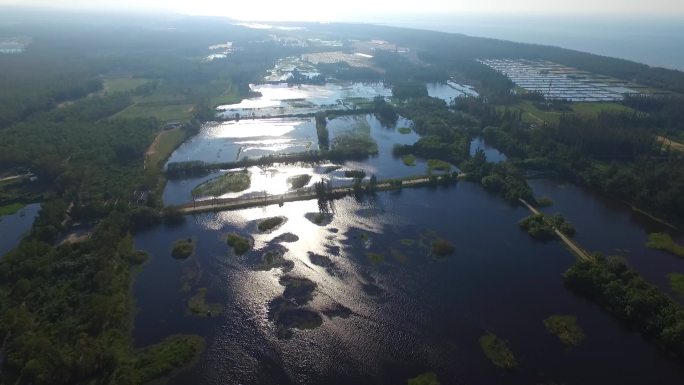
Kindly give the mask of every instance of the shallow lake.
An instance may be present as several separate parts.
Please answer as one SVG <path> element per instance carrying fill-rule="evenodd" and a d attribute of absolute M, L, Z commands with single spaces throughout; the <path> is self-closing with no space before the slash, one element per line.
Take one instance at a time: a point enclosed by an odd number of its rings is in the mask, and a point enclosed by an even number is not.
<path fill-rule="evenodd" d="M 482 149 L 484 151 L 486 158 L 488 162 L 497 163 L 507 160 L 506 155 L 502 153 L 497 149 L 486 144 L 483 138 L 477 136 L 477 138 L 472 139 L 469 152 L 471 156 L 475 155 L 475 154 L 478 149 Z"/>
<path fill-rule="evenodd" d="M 427 83 L 428 96 L 438 98 L 443 100 L 448 104 L 456 98 L 460 97 L 469 96 L 477 97 L 479 95 L 472 86 L 462 85 L 452 81 L 448 81 L 445 83 Z"/>
<path fill-rule="evenodd" d="M 684 383 L 684 369 L 637 334 L 629 330 L 597 306 L 572 294 L 563 285 L 562 275 L 575 259 L 559 242 L 539 243 L 518 228 L 518 221 L 529 214 L 525 209 L 508 205 L 475 184 L 463 182 L 451 188 L 423 188 L 381 193 L 360 201 L 350 197 L 335 202 L 333 222 L 321 227 L 307 220 L 304 214 L 318 211 L 317 201 L 297 202 L 245 210 L 188 216 L 182 226 L 160 227 L 136 235 L 136 246 L 150 252 L 151 258 L 137 278 L 133 289 L 139 309 L 135 321 L 134 339 L 137 346 L 154 343 L 173 333 L 198 333 L 207 337 L 208 348 L 197 366 L 173 379 L 172 383 L 220 384 L 229 383 L 254 384 L 396 384 L 425 371 L 436 371 L 442 383 L 491 384 L 495 383 L 676 384 Z M 557 202 L 547 210 L 563 212 L 578 228 L 578 239 L 587 249 L 608 250 L 625 247 L 636 251 L 653 224 L 633 219 L 624 207 L 611 206 L 582 189 L 565 187 L 549 181 L 532 181 L 536 194 L 549 196 Z M 275 325 L 268 317 L 269 302 L 283 293 L 282 270 L 257 271 L 262 253 L 275 247 L 275 238 L 287 232 L 298 235 L 299 241 L 281 244 L 288 250 L 284 257 L 295 265 L 289 274 L 316 282 L 317 288 L 309 309 L 319 312 L 341 305 L 352 311 L 348 318 L 323 316 L 323 324 L 315 330 L 296 331 L 290 339 L 278 338 Z M 497 370 L 481 351 L 477 339 L 489 330 L 506 339 L 521 365 L 517 372 Z M 575 314 L 587 337 L 580 346 L 566 350 L 541 322 L 552 314 Z M 192 292 L 180 292 L 182 276 L 191 277 L 191 288 L 208 287 L 207 301 L 223 304 L 225 312 L 209 319 L 186 315 L 186 301 Z M 455 244 L 455 255 L 437 260 L 407 239 L 419 242 L 425 238 L 444 238 Z M 236 257 L 221 238 L 227 231 L 253 236 L 256 249 L 244 256 Z M 186 261 L 176 261 L 169 255 L 173 239 L 196 236 L 197 254 Z M 270 234 L 260 234 L 255 227 L 260 219 L 284 215 L 288 222 Z M 655 264 L 671 264 L 667 256 L 652 252 Z M 315 263 L 309 252 L 325 257 L 327 264 Z M 627 257 L 639 268 L 638 258 Z M 647 279 L 655 277 L 645 270 Z"/>

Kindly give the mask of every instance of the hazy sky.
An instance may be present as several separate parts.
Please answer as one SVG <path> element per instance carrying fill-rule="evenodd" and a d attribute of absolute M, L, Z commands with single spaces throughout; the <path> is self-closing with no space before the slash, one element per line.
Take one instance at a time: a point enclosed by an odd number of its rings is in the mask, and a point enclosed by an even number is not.
<path fill-rule="evenodd" d="M 197 15 L 217 15 L 249 20 L 345 21 L 357 20 L 364 21 L 371 16 L 375 21 L 381 15 L 440 14 L 450 13 L 459 14 L 507 13 L 573 15 L 609 15 L 684 16 L 684 0 L 540 0 L 407 0 L 376 1 L 362 0 L 221 0 L 33 0 L 0 0 L 0 5 L 43 6 L 89 10 L 95 8 L 124 11 L 158 10 Z"/>

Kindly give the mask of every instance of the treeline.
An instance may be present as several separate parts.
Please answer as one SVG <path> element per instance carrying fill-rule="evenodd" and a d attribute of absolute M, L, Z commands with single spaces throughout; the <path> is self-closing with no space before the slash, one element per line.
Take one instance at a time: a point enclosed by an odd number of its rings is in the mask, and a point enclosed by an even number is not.
<path fill-rule="evenodd" d="M 520 115 L 505 110 L 496 112 L 499 117 L 491 118 L 495 111 L 482 100 L 479 110 L 474 107 L 479 101 L 472 100 L 459 105 L 469 106 L 468 113 L 482 111 L 486 114 L 481 117 L 499 125 L 486 127 L 482 132 L 485 140 L 503 152 L 514 161 L 525 168 L 553 172 L 562 177 L 593 188 L 675 222 L 681 222 L 684 218 L 684 160 L 683 155 L 655 140 L 655 132 L 651 129 L 641 127 L 645 117 L 641 114 L 614 112 L 604 112 L 595 117 L 568 114 L 561 117 L 558 124 L 543 124 L 532 130 L 527 123 L 523 122 Z M 657 120 L 658 115 L 648 114 Z"/>
<path fill-rule="evenodd" d="M 478 124 L 472 118 L 460 113 L 451 111 L 443 100 L 434 98 L 416 98 L 407 103 L 398 104 L 398 111 L 400 115 L 413 121 L 413 130 L 422 136 L 414 145 L 395 146 L 394 154 L 398 156 L 412 154 L 425 158 L 435 158 L 458 164 L 468 157 L 469 147 L 469 140 L 468 127 Z"/>
<path fill-rule="evenodd" d="M 474 155 L 460 164 L 460 170 L 466 174 L 466 179 L 472 182 L 479 183 L 487 190 L 502 197 L 510 203 L 517 204 L 519 199 L 524 199 L 530 203 L 535 203 L 535 199 L 532 190 L 527 183 L 524 171 L 509 162 L 505 162 L 494 164 L 487 161 L 485 153 L 482 149 L 478 149 Z"/>
<path fill-rule="evenodd" d="M 681 359 L 684 358 L 684 309 L 679 304 L 645 281 L 619 257 L 611 257 L 605 258 L 598 255 L 596 262 L 584 261 L 578 262 L 565 273 L 565 282 L 568 287 L 580 295 L 590 299 L 632 327 L 656 342 L 664 349 L 676 355 Z"/>

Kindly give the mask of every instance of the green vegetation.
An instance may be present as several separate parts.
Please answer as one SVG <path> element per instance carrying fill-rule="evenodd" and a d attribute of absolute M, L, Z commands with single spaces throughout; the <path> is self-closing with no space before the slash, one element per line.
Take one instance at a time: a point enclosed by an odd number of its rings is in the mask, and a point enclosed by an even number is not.
<path fill-rule="evenodd" d="M 160 121 L 177 121 L 188 122 L 193 118 L 195 105 L 189 104 L 167 104 L 163 102 L 155 103 L 137 103 L 132 105 L 115 115 L 114 118 L 129 119 L 152 117 Z"/>
<path fill-rule="evenodd" d="M 565 235 L 570 237 L 574 236 L 576 232 L 573 225 L 565 218 L 559 213 L 556 213 L 552 215 L 546 215 L 544 218 L 552 227 L 558 230 Z"/>
<path fill-rule="evenodd" d="M 251 178 L 250 173 L 246 170 L 241 170 L 243 171 L 230 172 L 208 181 L 196 187 L 192 192 L 193 196 L 219 196 L 231 192 L 238 192 L 243 191 L 249 188 L 251 184 Z"/>
<path fill-rule="evenodd" d="M 407 381 L 407 385 L 440 385 L 437 375 L 433 372 L 427 372 L 410 379 Z"/>
<path fill-rule="evenodd" d="M 241 236 L 235 233 L 231 233 L 227 235 L 227 244 L 232 247 L 236 255 L 242 255 L 248 252 L 252 247 L 252 243 L 251 239 Z"/>
<path fill-rule="evenodd" d="M 375 264 L 379 264 L 383 262 L 385 258 L 383 254 L 368 252 L 370 253 L 366 253 L 367 256 L 371 262 Z"/>
<path fill-rule="evenodd" d="M 281 246 L 274 249 L 265 252 L 262 256 L 262 260 L 261 264 L 257 268 L 257 270 L 269 271 L 269 270 L 277 268 L 281 268 L 285 271 L 289 271 L 292 270 L 294 266 L 294 262 L 286 259 L 283 257 L 288 250 Z"/>
<path fill-rule="evenodd" d="M 544 215 L 532 215 L 525 218 L 519 222 L 520 228 L 528 232 L 531 237 L 538 240 L 546 241 L 554 239 L 555 235 L 553 230 L 544 220 Z"/>
<path fill-rule="evenodd" d="M 195 242 L 191 237 L 186 239 L 180 239 L 175 241 L 173 245 L 171 254 L 174 258 L 179 259 L 184 259 L 190 257 L 194 253 L 195 249 Z"/>
<path fill-rule="evenodd" d="M 290 185 L 292 189 L 298 189 L 303 187 L 307 185 L 311 180 L 312 176 L 308 174 L 301 174 L 303 175 L 299 175 L 293 176 L 288 178 L 287 181 Z"/>
<path fill-rule="evenodd" d="M 327 118 L 324 112 L 318 112 L 315 116 L 316 127 L 318 139 L 319 147 L 323 150 L 329 150 L 329 132 L 327 128 Z"/>
<path fill-rule="evenodd" d="M 145 384 L 159 378 L 170 374 L 175 370 L 182 368 L 190 363 L 204 350 L 205 342 L 202 337 L 191 335 L 177 335 L 166 338 L 162 343 L 139 350 L 135 354 L 134 368 L 135 378 L 129 379 L 131 383 L 140 384 Z"/>
<path fill-rule="evenodd" d="M 544 325 L 549 331 L 557 336 L 563 344 L 569 347 L 577 346 L 584 340 L 585 336 L 583 330 L 577 323 L 577 317 L 569 315 L 554 315 L 544 320 Z"/>
<path fill-rule="evenodd" d="M 416 164 L 416 157 L 411 154 L 409 154 L 402 157 L 402 159 L 403 163 L 407 166 L 415 166 Z"/>
<path fill-rule="evenodd" d="M 684 246 L 677 244 L 672 238 L 669 234 L 663 233 L 654 233 L 649 235 L 649 238 L 646 246 L 653 249 L 661 250 L 680 257 L 684 257 Z"/>
<path fill-rule="evenodd" d="M 405 238 L 407 239 L 403 239 L 399 240 L 399 243 L 404 246 L 409 247 L 413 246 L 416 242 L 416 240 L 415 239 Z"/>
<path fill-rule="evenodd" d="M 155 140 L 147 151 L 146 156 L 147 164 L 153 167 L 162 168 L 165 161 L 169 158 L 172 153 L 186 138 L 187 132 L 179 128 L 175 128 L 170 130 L 160 132 Z"/>
<path fill-rule="evenodd" d="M 103 87 L 104 91 L 109 93 L 126 92 L 133 91 L 138 87 L 146 83 L 147 81 L 146 79 L 136 78 L 107 78 L 103 80 Z"/>
<path fill-rule="evenodd" d="M 376 143 L 369 134 L 363 133 L 347 133 L 334 138 L 331 145 L 331 153 L 346 154 L 350 156 L 361 155 L 373 155 L 378 153 L 378 147 Z"/>
<path fill-rule="evenodd" d="M 283 294 L 279 297 L 273 300 L 269 305 L 269 318 L 274 321 L 278 328 L 278 336 L 282 338 L 287 338 L 291 337 L 293 328 L 304 330 L 317 328 L 322 324 L 323 320 L 320 314 L 305 307 L 313 298 L 317 287 L 316 283 L 308 279 L 285 275 L 280 280 L 280 284 L 285 286 Z"/>
<path fill-rule="evenodd" d="M 0 217 L 6 215 L 12 215 L 18 212 L 25 207 L 25 205 L 20 203 L 13 203 L 6 205 L 0 206 Z"/>
<path fill-rule="evenodd" d="M 207 304 L 206 299 L 207 288 L 199 288 L 193 296 L 189 298 L 187 303 L 188 309 L 193 315 L 205 317 L 209 317 L 217 315 L 222 312 L 223 308 L 220 304 Z"/>
<path fill-rule="evenodd" d="M 642 279 L 637 272 L 627 266 L 620 257 L 604 257 L 597 255 L 594 261 L 581 261 L 572 266 L 564 275 L 566 285 L 578 294 L 590 299 L 655 342 L 664 349 L 682 358 L 684 353 L 684 308 L 679 304 Z"/>
<path fill-rule="evenodd" d="M 666 277 L 668 277 L 670 288 L 681 297 L 684 297 L 684 274 L 678 273 L 671 273 Z"/>
<path fill-rule="evenodd" d="M 440 257 L 445 257 L 453 254 L 456 248 L 448 241 L 444 239 L 439 238 L 432 241 L 431 244 L 431 252 L 433 256 Z"/>
<path fill-rule="evenodd" d="M 542 207 L 548 207 L 553 205 L 555 203 L 554 202 L 551 198 L 543 196 L 542 197 L 538 197 L 536 198 L 537 206 Z"/>
<path fill-rule="evenodd" d="M 286 217 L 271 217 L 260 221 L 257 226 L 258 230 L 261 232 L 269 232 L 282 225 L 286 221 Z"/>
<path fill-rule="evenodd" d="M 429 159 L 427 162 L 427 171 L 429 175 L 435 171 L 437 171 L 447 173 L 451 171 L 451 165 L 447 162 L 435 159 Z"/>
<path fill-rule="evenodd" d="M 509 370 L 517 368 L 518 364 L 512 351 L 508 347 L 505 341 L 501 339 L 491 332 L 484 335 L 479 339 L 480 345 L 484 353 L 492 362 L 495 366 Z"/>
<path fill-rule="evenodd" d="M 401 127 L 396 130 L 399 132 L 399 133 L 404 135 L 412 133 L 412 129 L 409 127 Z"/>
<path fill-rule="evenodd" d="M 350 178 L 361 179 L 365 178 L 366 174 L 365 171 L 361 170 L 345 170 L 344 173 L 345 177 Z"/>

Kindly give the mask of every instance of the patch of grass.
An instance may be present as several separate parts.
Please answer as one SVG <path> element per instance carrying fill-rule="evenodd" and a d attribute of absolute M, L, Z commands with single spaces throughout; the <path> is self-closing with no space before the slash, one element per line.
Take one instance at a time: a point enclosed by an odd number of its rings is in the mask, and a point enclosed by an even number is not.
<path fill-rule="evenodd" d="M 536 198 L 537 204 L 540 207 L 548 207 L 553 205 L 555 203 L 554 202 L 551 198 L 544 196 Z"/>
<path fill-rule="evenodd" d="M 427 372 L 407 380 L 407 385 L 441 385 L 435 372 Z"/>
<path fill-rule="evenodd" d="M 258 223 L 257 227 L 260 232 L 268 232 L 280 226 L 285 222 L 286 218 L 282 217 L 270 217 L 272 218 L 267 218 L 263 220 Z"/>
<path fill-rule="evenodd" d="M 453 254 L 456 248 L 448 241 L 444 239 L 439 238 L 432 241 L 431 244 L 431 251 L 432 255 L 439 257 L 445 257 Z"/>
<path fill-rule="evenodd" d="M 390 255 L 397 261 L 401 263 L 405 263 L 408 259 L 408 256 L 399 250 L 395 248 L 390 248 Z"/>
<path fill-rule="evenodd" d="M 553 315 L 543 321 L 545 326 L 549 331 L 557 336 L 563 344 L 569 347 L 573 347 L 579 345 L 584 340 L 585 336 L 583 330 L 577 323 L 577 317 L 569 315 Z"/>
<path fill-rule="evenodd" d="M 646 244 L 647 247 L 658 250 L 664 251 L 669 253 L 680 257 L 684 257 L 684 246 L 677 244 L 672 238 L 669 234 L 663 233 L 654 233 L 649 235 L 649 238 Z"/>
<path fill-rule="evenodd" d="M 410 134 L 412 131 L 412 129 L 408 127 L 401 127 L 397 129 L 400 134 L 405 134 L 403 135 Z"/>
<path fill-rule="evenodd" d="M 505 341 L 494 334 L 490 332 L 479 338 L 480 345 L 484 353 L 492 362 L 496 366 L 509 370 L 517 368 L 518 364 L 512 351 L 510 350 Z"/>
<path fill-rule="evenodd" d="M 133 119 L 136 118 L 147 118 L 152 117 L 157 119 L 162 122 L 169 121 L 174 121 L 189 122 L 193 116 L 194 104 L 176 104 L 154 103 L 135 103 L 113 116 L 115 118 Z"/>
<path fill-rule="evenodd" d="M 250 239 L 246 238 L 234 233 L 229 233 L 226 241 L 229 246 L 232 247 L 236 255 L 242 255 L 249 251 L 252 247 L 252 243 Z"/>
<path fill-rule="evenodd" d="M 251 177 L 249 172 L 245 170 L 242 171 L 230 172 L 210 180 L 201 184 L 192 190 L 192 196 L 219 196 L 231 192 L 238 192 L 243 191 L 249 188 L 251 184 Z"/>
<path fill-rule="evenodd" d="M 353 178 L 360 179 L 364 178 L 366 175 L 365 171 L 361 170 L 345 170 L 344 173 L 345 177 L 349 178 Z"/>
<path fill-rule="evenodd" d="M 135 354 L 135 369 L 136 381 L 133 383 L 144 384 L 169 374 L 175 370 L 192 363 L 204 349 L 205 342 L 202 337 L 194 335 L 176 335 L 167 338 L 160 343 L 138 350 Z"/>
<path fill-rule="evenodd" d="M 312 176 L 308 174 L 301 174 L 303 175 L 298 175 L 290 177 L 287 179 L 287 183 L 290 184 L 291 188 L 294 189 L 298 189 L 303 187 L 307 185 L 311 180 Z"/>
<path fill-rule="evenodd" d="M 378 147 L 376 143 L 369 134 L 363 133 L 349 133 L 351 134 L 346 134 L 336 137 L 332 142 L 330 147 L 333 152 L 348 154 L 378 154 Z"/>
<path fill-rule="evenodd" d="M 629 107 L 616 103 L 572 103 L 571 107 L 575 113 L 588 116 L 598 116 L 602 112 L 633 112 L 634 110 Z"/>
<path fill-rule="evenodd" d="M 427 163 L 427 168 L 428 174 L 434 172 L 432 171 L 449 172 L 451 171 L 451 165 L 447 162 L 441 160 L 435 159 L 429 159 Z"/>
<path fill-rule="evenodd" d="M 185 132 L 179 128 L 169 130 L 160 132 L 146 154 L 147 158 L 148 164 L 154 167 L 162 167 L 161 162 L 165 161 L 171 154 L 185 139 Z"/>
<path fill-rule="evenodd" d="M 191 237 L 186 239 L 180 239 L 175 241 L 173 245 L 171 254 L 174 258 L 179 259 L 184 259 L 190 257 L 194 253 L 195 249 L 195 242 Z"/>
<path fill-rule="evenodd" d="M 223 308 L 220 304 L 210 304 L 206 302 L 206 298 L 207 288 L 199 288 L 196 293 L 192 297 L 188 299 L 187 305 L 190 312 L 194 315 L 206 317 L 217 315 L 222 312 Z"/>
<path fill-rule="evenodd" d="M 147 261 L 149 259 L 149 255 L 146 251 L 142 250 L 136 250 L 129 256 L 129 260 L 132 265 L 140 265 Z"/>
<path fill-rule="evenodd" d="M 668 277 L 670 288 L 681 297 L 684 298 L 684 274 L 678 273 L 671 273 L 666 277 Z"/>
<path fill-rule="evenodd" d="M 132 91 L 139 86 L 146 83 L 148 79 L 138 78 L 107 78 L 103 80 L 103 87 L 105 91 L 109 93 L 124 92 Z"/>
<path fill-rule="evenodd" d="M 407 166 L 415 166 L 416 164 L 416 159 L 414 155 L 410 154 L 402 157 L 402 159 L 403 163 Z"/>
<path fill-rule="evenodd" d="M 13 203 L 8 205 L 0 206 L 0 216 L 11 215 L 15 214 L 25 207 L 25 205 L 20 203 Z"/>
<path fill-rule="evenodd" d="M 384 255 L 377 253 L 372 253 L 368 252 L 370 253 L 366 253 L 367 256 L 371 262 L 375 264 L 379 264 L 383 262 L 385 258 Z"/>
<path fill-rule="evenodd" d="M 409 247 L 415 245 L 416 241 L 415 239 L 405 238 L 407 239 L 403 239 L 399 240 L 399 243 L 404 246 Z"/>

